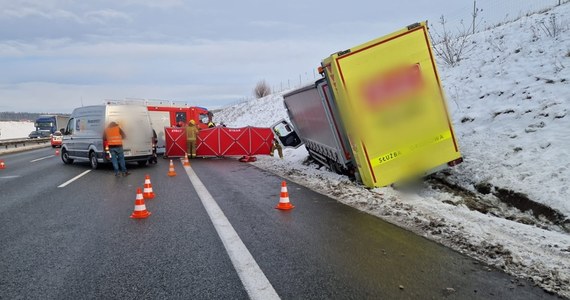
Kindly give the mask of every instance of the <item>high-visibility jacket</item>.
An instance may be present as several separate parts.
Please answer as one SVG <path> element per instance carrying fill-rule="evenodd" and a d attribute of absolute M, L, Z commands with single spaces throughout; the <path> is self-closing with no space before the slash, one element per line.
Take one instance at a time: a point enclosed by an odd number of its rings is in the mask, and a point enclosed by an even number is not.
<path fill-rule="evenodd" d="M 105 129 L 106 140 L 107 140 L 109 146 L 122 146 L 122 140 L 121 131 L 119 126 L 115 126 L 117 127 L 110 127 Z"/>
<path fill-rule="evenodd" d="M 186 136 L 187 140 L 191 141 L 195 141 L 197 137 L 198 131 L 199 131 L 197 127 L 194 125 L 190 123 L 186 128 Z"/>

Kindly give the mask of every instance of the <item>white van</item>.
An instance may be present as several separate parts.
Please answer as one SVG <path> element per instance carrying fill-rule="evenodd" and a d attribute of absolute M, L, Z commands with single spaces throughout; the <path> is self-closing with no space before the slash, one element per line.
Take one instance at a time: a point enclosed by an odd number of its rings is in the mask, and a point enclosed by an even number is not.
<path fill-rule="evenodd" d="M 114 121 L 122 128 L 126 136 L 123 142 L 125 162 L 137 162 L 142 166 L 146 165 L 152 156 L 152 128 L 147 107 L 143 105 L 123 104 L 113 104 L 109 103 L 104 105 L 88 106 L 76 108 L 72 114 L 63 133 L 63 140 L 61 152 L 61 158 L 65 164 L 70 164 L 77 160 L 89 161 L 92 168 L 96 169 L 100 163 L 111 163 L 110 159 L 106 158 L 104 150 L 103 139 L 104 130 L 109 123 Z"/>

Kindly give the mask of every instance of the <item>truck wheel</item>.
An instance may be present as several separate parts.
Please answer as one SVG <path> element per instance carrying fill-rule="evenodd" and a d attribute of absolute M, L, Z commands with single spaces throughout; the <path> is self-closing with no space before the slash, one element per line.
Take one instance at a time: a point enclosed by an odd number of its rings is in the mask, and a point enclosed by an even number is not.
<path fill-rule="evenodd" d="M 342 170 L 338 163 L 337 163 L 334 161 L 329 159 L 328 161 L 329 165 L 329 169 L 334 172 L 338 174 L 342 174 Z"/>
<path fill-rule="evenodd" d="M 66 150 L 62 150 L 61 157 L 61 158 L 65 165 L 66 164 L 72 164 L 74 160 L 70 158 L 69 159 L 69 155 L 67 151 Z"/>
<path fill-rule="evenodd" d="M 91 151 L 89 155 L 89 159 L 91 168 L 93 169 L 97 169 L 98 167 L 98 163 L 96 155 L 97 154 L 93 151 Z"/>

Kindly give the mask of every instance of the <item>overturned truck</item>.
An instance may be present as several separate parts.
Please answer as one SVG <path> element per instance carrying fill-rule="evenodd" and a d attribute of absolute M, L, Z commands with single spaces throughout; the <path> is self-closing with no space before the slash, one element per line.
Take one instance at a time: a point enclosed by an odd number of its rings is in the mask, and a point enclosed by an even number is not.
<path fill-rule="evenodd" d="M 380 187 L 414 177 L 427 175 L 462 162 L 461 156 L 441 85 L 428 34 L 427 24 L 422 22 L 364 44 L 334 54 L 324 59 L 319 70 L 323 77 L 314 83 L 285 94 L 284 102 L 291 124 L 284 119 L 272 127 L 283 147 L 298 147 L 304 143 L 311 157 L 336 172 L 353 176 L 369 187 Z"/>

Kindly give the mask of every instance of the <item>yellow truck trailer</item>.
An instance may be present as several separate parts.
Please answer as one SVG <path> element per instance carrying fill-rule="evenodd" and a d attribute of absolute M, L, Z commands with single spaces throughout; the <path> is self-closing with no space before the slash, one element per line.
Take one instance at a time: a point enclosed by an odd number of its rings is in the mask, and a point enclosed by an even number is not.
<path fill-rule="evenodd" d="M 331 126 L 330 132 L 339 140 L 337 148 L 343 146 L 341 154 L 345 153 L 342 164 L 345 169 L 352 169 L 366 186 L 373 187 L 385 186 L 412 177 L 427 175 L 462 161 L 461 155 L 451 121 L 437 70 L 426 22 L 411 25 L 401 30 L 358 46 L 334 54 L 324 59 L 321 63 L 325 82 L 317 81 L 314 86 L 321 96 L 322 107 Z M 316 118 L 299 107 L 303 101 L 310 102 L 302 97 L 303 93 L 309 94 L 311 87 L 305 87 L 284 95 L 285 104 L 294 127 L 298 124 L 309 123 Z M 313 156 L 320 156 L 317 138 L 311 137 L 311 132 L 299 132 L 299 136 Z M 314 126 L 304 124 L 305 131 L 311 131 Z M 328 162 L 335 159 L 325 157 Z M 315 111 L 314 104 L 311 109 Z"/>

